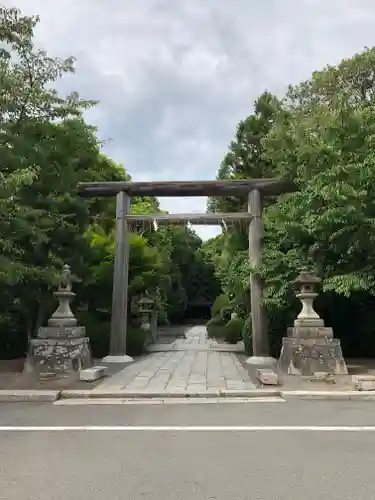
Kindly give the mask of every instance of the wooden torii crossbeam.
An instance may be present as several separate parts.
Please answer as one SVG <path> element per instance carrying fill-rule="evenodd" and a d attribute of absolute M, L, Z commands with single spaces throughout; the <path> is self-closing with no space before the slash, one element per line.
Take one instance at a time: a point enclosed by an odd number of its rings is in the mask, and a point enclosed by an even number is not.
<path fill-rule="evenodd" d="M 108 197 L 117 195 L 121 191 L 132 197 L 137 196 L 164 197 L 170 197 L 205 196 L 210 197 L 247 195 L 253 189 L 259 190 L 263 196 L 275 196 L 295 189 L 293 184 L 289 181 L 277 179 L 252 179 L 250 180 L 225 180 L 203 181 L 166 181 L 144 182 L 130 182 L 126 181 L 114 182 L 102 182 L 80 183 L 78 186 L 78 191 L 81 196 L 88 197 L 103 196 Z"/>
<path fill-rule="evenodd" d="M 117 196 L 116 211 L 115 255 L 112 306 L 110 352 L 109 360 L 130 361 L 130 357 L 126 355 L 126 339 L 128 294 L 129 248 L 127 232 L 135 224 L 146 222 L 162 224 L 201 224 L 224 225 L 242 221 L 249 223 L 249 259 L 251 267 L 255 269 L 260 265 L 262 257 L 263 226 L 262 219 L 262 198 L 269 196 L 275 196 L 296 190 L 295 185 L 289 181 L 272 178 L 268 179 L 232 180 L 194 181 L 118 182 L 102 182 L 82 183 L 78 184 L 78 193 L 84 197 L 103 197 Z M 215 197 L 222 196 L 248 195 L 248 213 L 227 214 L 169 214 L 135 215 L 130 214 L 130 205 L 131 197 L 141 196 L 160 197 L 176 197 L 199 196 Z M 251 273 L 249 279 L 251 298 L 251 309 L 253 356 L 247 361 L 252 364 L 266 364 L 270 362 L 266 312 L 262 302 L 263 294 L 263 282 L 257 274 Z"/>

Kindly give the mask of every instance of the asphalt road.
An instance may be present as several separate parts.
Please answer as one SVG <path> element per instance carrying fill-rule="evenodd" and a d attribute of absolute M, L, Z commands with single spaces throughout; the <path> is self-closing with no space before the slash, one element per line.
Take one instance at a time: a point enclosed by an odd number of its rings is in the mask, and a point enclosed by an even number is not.
<path fill-rule="evenodd" d="M 0 404 L 0 498 L 6 500 L 144 500 L 203 500 L 207 499 L 228 500 L 318 500 L 368 500 L 374 497 L 375 483 L 373 460 L 375 445 L 375 402 L 312 402 L 226 404 L 191 404 L 156 406 L 55 406 L 48 404 Z M 185 426 L 204 426 L 208 429 L 187 430 Z M 81 430 L 70 430 L 69 426 L 79 426 Z M 225 426 L 225 430 L 215 430 L 214 426 Z M 262 430 L 256 430 L 251 426 L 262 426 Z M 295 426 L 306 426 L 304 431 Z M 96 431 L 92 426 L 101 426 Z"/>

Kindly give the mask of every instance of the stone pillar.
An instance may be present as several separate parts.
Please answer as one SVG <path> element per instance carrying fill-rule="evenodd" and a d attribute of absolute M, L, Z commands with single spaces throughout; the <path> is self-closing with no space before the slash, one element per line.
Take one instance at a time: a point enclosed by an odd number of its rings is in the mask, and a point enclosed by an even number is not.
<path fill-rule="evenodd" d="M 296 296 L 301 300 L 302 308 L 294 323 L 293 328 L 288 328 L 287 337 L 284 337 L 278 365 L 281 372 L 292 375 L 313 375 L 318 372 L 324 372 L 329 374 L 344 375 L 348 373 L 341 349 L 340 340 L 333 337 L 333 332 L 332 328 L 324 326 L 324 322 L 313 308 L 314 300 L 318 295 L 315 291 L 315 286 L 322 281 L 305 267 L 294 282 L 300 289 Z"/>
<path fill-rule="evenodd" d="M 264 306 L 262 302 L 263 298 L 263 290 L 264 286 L 261 278 L 252 272 L 250 276 L 251 311 L 253 355 L 245 361 L 248 364 L 259 366 L 274 366 L 276 362 L 275 358 L 270 357 L 269 350 L 267 320 L 267 314 Z M 254 269 L 258 268 L 262 261 L 263 239 L 263 235 L 264 231 L 262 219 L 262 200 L 260 190 L 254 189 L 249 193 L 248 200 L 248 211 L 254 216 L 249 226 L 249 261 L 252 268 Z"/>
<path fill-rule="evenodd" d="M 90 367 L 92 364 L 91 351 L 88 337 L 84 326 L 78 326 L 77 321 L 70 307 L 70 302 L 76 296 L 72 291 L 72 286 L 71 275 L 69 266 L 65 265 L 63 269 L 62 277 L 57 291 L 54 294 L 58 301 L 58 307 L 48 322 L 48 326 L 39 328 L 36 339 L 31 339 L 29 345 L 29 352 L 28 359 L 31 370 L 39 374 L 54 374 L 74 372 Z"/>
<path fill-rule="evenodd" d="M 118 192 L 116 200 L 116 211 L 115 244 L 114 269 L 113 282 L 112 305 L 111 330 L 109 356 L 103 357 L 103 361 L 107 363 L 111 362 L 128 363 L 134 361 L 131 357 L 126 355 L 127 318 L 128 288 L 129 258 L 128 224 L 124 217 L 130 212 L 130 198 L 125 192 Z"/>

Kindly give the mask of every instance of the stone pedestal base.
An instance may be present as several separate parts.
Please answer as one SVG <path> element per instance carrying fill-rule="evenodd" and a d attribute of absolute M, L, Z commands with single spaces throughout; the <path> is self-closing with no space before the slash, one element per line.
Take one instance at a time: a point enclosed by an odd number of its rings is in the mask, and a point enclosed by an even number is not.
<path fill-rule="evenodd" d="M 306 338 L 302 338 L 297 335 L 294 337 L 284 337 L 278 365 L 279 370 L 284 374 L 297 375 L 312 375 L 317 372 L 323 372 L 336 375 L 347 375 L 348 371 L 343 356 L 339 339 L 325 337 Z"/>
<path fill-rule="evenodd" d="M 277 364 L 277 360 L 275 358 L 267 356 L 252 356 L 248 358 L 247 358 L 245 362 L 246 364 L 255 366 L 256 367 L 265 367 L 274 369 L 275 368 Z"/>
<path fill-rule="evenodd" d="M 80 337 L 60 338 L 39 338 L 30 340 L 29 347 L 29 360 L 31 368 L 37 373 L 49 372 L 62 373 L 77 372 L 81 370 L 92 366 L 92 362 L 91 351 L 88 337 Z"/>
<path fill-rule="evenodd" d="M 131 363 L 134 361 L 133 358 L 127 355 L 109 355 L 102 358 L 102 362 L 105 363 L 115 363 L 122 364 Z"/>

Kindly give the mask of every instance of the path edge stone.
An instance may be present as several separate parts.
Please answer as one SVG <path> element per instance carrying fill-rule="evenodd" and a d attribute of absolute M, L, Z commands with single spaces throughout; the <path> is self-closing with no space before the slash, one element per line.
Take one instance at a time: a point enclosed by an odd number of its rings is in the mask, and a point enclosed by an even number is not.
<path fill-rule="evenodd" d="M 253 389 L 255 390 L 225 390 L 201 392 L 189 391 L 181 392 L 153 392 L 149 391 L 141 392 L 126 390 L 94 390 L 0 390 L 0 403 L 23 402 L 49 402 L 53 403 L 60 399 L 140 399 L 159 399 L 184 398 L 188 399 L 201 398 L 268 398 L 280 397 L 286 401 L 301 400 L 344 401 L 375 401 L 375 391 L 327 391 L 275 390 Z"/>
<path fill-rule="evenodd" d="M 300 400 L 344 401 L 375 401 L 375 392 L 373 391 L 319 391 L 285 390 L 280 392 L 280 396 L 287 401 L 299 399 Z"/>
<path fill-rule="evenodd" d="M 261 389 L 247 390 L 226 390 L 204 391 L 178 391 L 174 392 L 154 391 L 138 391 L 109 389 L 101 390 L 95 389 L 93 390 L 62 390 L 60 393 L 60 399 L 87 398 L 129 398 L 157 399 L 180 398 L 198 398 L 239 397 L 243 398 L 276 397 L 280 396 L 280 390 L 265 390 Z"/>
<path fill-rule="evenodd" d="M 60 396 L 60 390 L 0 390 L 0 402 L 54 402 L 58 400 Z"/>

